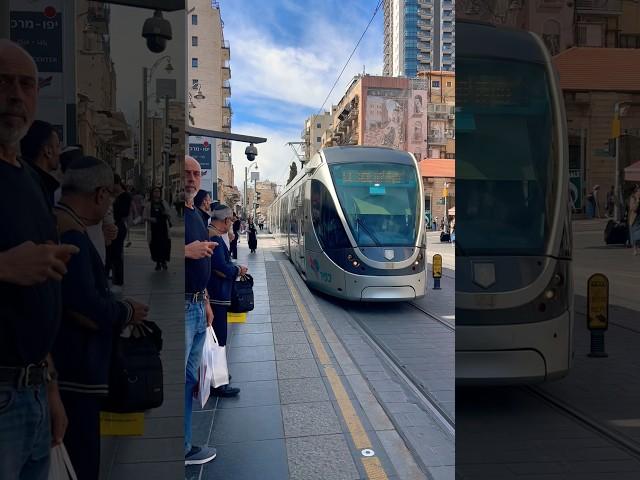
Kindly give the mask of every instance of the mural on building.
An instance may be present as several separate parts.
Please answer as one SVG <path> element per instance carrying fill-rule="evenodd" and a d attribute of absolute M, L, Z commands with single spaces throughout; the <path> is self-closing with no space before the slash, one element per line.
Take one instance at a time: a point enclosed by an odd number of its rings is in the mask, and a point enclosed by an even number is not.
<path fill-rule="evenodd" d="M 410 133 L 409 144 L 409 151 L 415 154 L 417 159 L 424 158 L 427 156 L 427 129 L 429 125 L 427 117 L 427 113 L 428 91 L 424 90 L 411 90 L 410 105 L 409 109 L 410 113 L 408 120 L 408 128 Z"/>
<path fill-rule="evenodd" d="M 364 145 L 386 146 L 401 149 L 406 148 L 408 99 L 410 93 L 406 90 L 396 89 L 368 89 L 366 100 L 367 110 L 364 137 Z"/>

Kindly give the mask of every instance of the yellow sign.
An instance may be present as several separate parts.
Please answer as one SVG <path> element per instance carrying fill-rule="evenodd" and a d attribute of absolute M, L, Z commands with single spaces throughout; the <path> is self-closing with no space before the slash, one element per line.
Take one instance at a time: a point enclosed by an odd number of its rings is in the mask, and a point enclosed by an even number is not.
<path fill-rule="evenodd" d="M 609 282 L 606 276 L 602 274 L 594 274 L 588 280 L 587 303 L 587 325 L 590 330 L 606 330 L 608 326 L 609 300 Z"/>
<path fill-rule="evenodd" d="M 432 270 L 433 278 L 441 278 L 442 276 L 442 256 L 439 254 L 435 254 L 433 257 L 433 263 Z"/>
<path fill-rule="evenodd" d="M 448 190 L 449 189 L 445 188 L 443 190 L 443 196 L 446 197 L 448 196 Z"/>
<path fill-rule="evenodd" d="M 612 137 L 615 138 L 619 137 L 621 133 L 621 125 L 620 118 L 616 117 L 615 117 L 612 123 Z"/>
<path fill-rule="evenodd" d="M 144 413 L 140 412 L 132 413 L 117 413 L 101 411 L 100 414 L 100 436 L 140 436 L 144 434 Z"/>
<path fill-rule="evenodd" d="M 227 322 L 232 323 L 245 323 L 247 318 L 247 312 L 241 313 L 228 312 L 227 315 Z"/>

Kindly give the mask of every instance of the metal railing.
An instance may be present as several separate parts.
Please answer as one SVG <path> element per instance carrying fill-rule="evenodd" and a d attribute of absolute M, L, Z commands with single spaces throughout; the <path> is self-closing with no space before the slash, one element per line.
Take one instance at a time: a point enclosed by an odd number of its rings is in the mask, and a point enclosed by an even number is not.
<path fill-rule="evenodd" d="M 615 14 L 622 14 L 623 6 L 622 0 L 576 0 L 575 3 L 576 13 L 592 13 Z"/>

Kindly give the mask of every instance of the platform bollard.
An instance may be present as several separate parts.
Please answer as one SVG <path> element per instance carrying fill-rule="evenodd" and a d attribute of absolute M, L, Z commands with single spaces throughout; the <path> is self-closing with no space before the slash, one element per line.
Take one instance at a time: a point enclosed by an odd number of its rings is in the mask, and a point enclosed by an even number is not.
<path fill-rule="evenodd" d="M 432 269 L 432 274 L 434 282 L 433 290 L 437 290 L 441 289 L 440 286 L 440 280 L 442 276 L 442 256 L 439 254 L 434 254 L 433 258 Z"/>
<path fill-rule="evenodd" d="M 588 279 L 587 294 L 587 326 L 591 333 L 590 352 L 587 356 L 598 358 L 609 357 L 605 350 L 605 332 L 608 328 L 609 306 L 609 282 L 606 276 L 602 274 L 594 274 Z"/>

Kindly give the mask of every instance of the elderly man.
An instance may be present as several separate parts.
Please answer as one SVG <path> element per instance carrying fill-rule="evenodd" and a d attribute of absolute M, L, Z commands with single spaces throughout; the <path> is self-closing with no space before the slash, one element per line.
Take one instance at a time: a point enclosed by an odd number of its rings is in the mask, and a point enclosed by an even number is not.
<path fill-rule="evenodd" d="M 101 160 L 87 156 L 73 161 L 66 170 L 62 184 L 62 196 L 55 210 L 61 240 L 78 247 L 80 252 L 68 262 L 68 273 L 62 283 L 63 321 L 59 336 L 51 352 L 59 371 L 59 382 L 63 403 L 66 407 L 69 420 L 65 443 L 79 480 L 97 479 L 99 474 L 100 444 L 100 430 L 99 413 L 107 388 L 114 336 L 119 334 L 127 324 L 140 323 L 146 319 L 148 307 L 132 300 L 117 301 L 108 288 L 108 281 L 99 255 L 87 233 L 87 227 L 101 222 L 113 202 L 114 186 L 114 175 L 111 167 Z"/>
<path fill-rule="evenodd" d="M 0 355 L 0 409 L 2 413 L 0 424 L 0 479 L 47 480 L 49 471 L 49 454 L 52 443 L 62 443 L 67 421 L 59 394 L 54 367 L 49 355 L 60 325 L 60 282 L 67 271 L 66 264 L 78 250 L 76 246 L 58 245 L 55 222 L 41 188 L 37 174 L 19 157 L 19 144 L 33 122 L 37 105 L 38 86 L 36 65 L 30 55 L 16 44 L 2 38 L 0 42 L 0 217 L 3 221 L 3 232 L 0 238 Z"/>
<path fill-rule="evenodd" d="M 185 234 L 185 382 L 184 439 L 186 465 L 203 464 L 216 458 L 216 450 L 208 446 L 196 446 L 191 444 L 192 434 L 192 415 L 193 393 L 198 380 L 198 370 L 201 360 L 207 325 L 212 325 L 213 315 L 206 288 L 209 280 L 211 269 L 210 258 L 217 243 L 208 241 L 208 232 L 201 215 L 194 205 L 194 199 L 201 186 L 201 169 L 199 163 L 188 155 L 185 159 L 185 210 L 184 214 Z"/>

